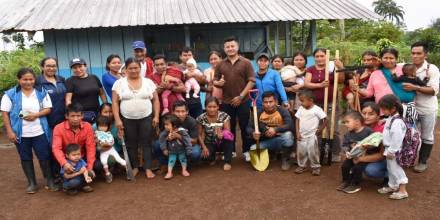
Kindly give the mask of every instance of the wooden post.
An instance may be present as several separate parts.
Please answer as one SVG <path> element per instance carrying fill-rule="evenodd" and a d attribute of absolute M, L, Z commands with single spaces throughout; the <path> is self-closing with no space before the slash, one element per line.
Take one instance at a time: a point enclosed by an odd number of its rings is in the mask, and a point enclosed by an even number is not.
<path fill-rule="evenodd" d="M 338 78 L 339 72 L 337 72 L 337 68 L 335 64 L 334 75 L 333 94 L 332 106 L 331 117 L 330 137 L 330 140 L 333 140 L 334 136 L 335 127 L 336 123 L 335 118 L 336 120 L 336 108 L 337 100 L 338 82 Z M 335 60 L 339 60 L 339 50 L 336 50 L 335 53 Z"/>
<path fill-rule="evenodd" d="M 330 50 L 326 50 L 326 58 L 325 75 L 325 81 L 329 82 L 329 66 L 330 54 Z M 329 89 L 327 86 L 324 90 L 324 109 L 323 109 L 326 114 L 327 114 L 328 108 L 328 95 Z M 327 138 L 327 131 L 326 133 L 327 128 L 323 130 L 322 134 L 322 138 Z"/>

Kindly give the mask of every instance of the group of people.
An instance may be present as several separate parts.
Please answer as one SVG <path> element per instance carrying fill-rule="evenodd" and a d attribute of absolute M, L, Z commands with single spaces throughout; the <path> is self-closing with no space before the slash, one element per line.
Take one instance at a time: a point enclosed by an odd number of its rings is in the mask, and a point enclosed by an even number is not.
<path fill-rule="evenodd" d="M 66 80 L 57 74 L 57 58 L 47 57 L 41 61 L 41 75 L 36 75 L 30 68 L 23 68 L 17 73 L 18 85 L 7 91 L 1 101 L 1 110 L 9 140 L 16 145 L 24 173 L 28 181 L 27 193 L 34 193 L 38 190 L 32 159 L 34 150 L 46 180 L 46 188 L 53 191 L 59 190 L 60 186 L 69 194 L 94 191 L 89 183 L 98 175 L 102 175 L 107 183 L 112 183 L 113 174 L 130 164 L 135 177 L 142 170 L 147 178 L 152 179 L 161 172 L 166 180 L 173 178 L 173 168 L 178 160 L 181 165 L 181 175 L 190 176 L 191 166 L 203 160 L 214 166 L 218 160 L 223 160 L 223 170 L 228 171 L 232 169 L 232 160 L 236 153 L 237 123 L 240 128 L 244 161 L 250 161 L 249 151 L 254 150 L 258 140 L 260 148 L 270 150 L 271 160 L 281 156 L 281 170 L 289 170 L 294 160 L 298 165 L 294 173 L 303 174 L 310 166 L 312 175 L 320 175 L 320 143 L 322 131 L 329 128 L 330 107 L 326 113 L 323 109 L 326 88 L 333 90 L 335 70 L 344 68 L 343 63 L 337 58 L 326 81 L 326 50 L 320 47 L 313 52 L 314 64 L 307 68 L 307 56 L 301 52 L 295 53 L 288 64 L 278 55 L 271 57 L 267 53 L 257 54 L 255 71 L 250 61 L 239 54 L 239 43 L 233 36 L 224 40 L 224 52 L 212 51 L 208 56 L 210 67 L 203 71 L 198 67 L 191 48 L 184 47 L 179 54 L 180 63 L 168 61 L 164 55 L 155 55 L 152 59 L 148 57 L 144 41 L 133 42 L 133 57 L 122 61 L 118 55 L 110 55 L 106 61 L 106 73 L 100 79 L 87 71 L 87 63 L 81 58 L 73 58 L 69 64 L 74 75 Z M 406 64 L 402 71 L 402 66 L 397 64 L 398 52 L 393 49 L 384 49 L 378 57 L 374 51 L 367 51 L 362 55 L 363 69 L 352 74 L 339 74 L 338 82 L 345 85 L 342 95 L 349 105 L 343 120 L 347 130 L 342 145 L 336 128 L 332 154 L 333 162 L 341 162 L 342 184 L 337 189 L 349 193 L 359 192 L 363 174 L 376 178 L 382 178 L 386 184 L 379 193 L 393 193 L 389 198 L 398 199 L 409 197 L 404 186 L 409 182 L 404 171 L 396 160 L 396 155 L 404 144 L 404 137 L 409 119 L 420 128 L 422 142 L 418 163 L 413 169 L 418 172 L 426 170 L 434 140 L 434 129 L 438 105 L 436 96 L 439 89 L 439 71 L 436 66 L 427 62 L 427 46 L 422 43 L 412 44 L 412 64 Z M 364 155 L 354 158 L 350 157 L 349 152 L 355 145 L 374 132 L 383 133 L 383 142 L 378 148 L 368 149 Z M 254 116 L 250 114 L 250 91 L 257 89 L 258 93 L 256 98 L 258 130 L 254 127 Z M 355 111 L 354 96 L 360 96 L 361 109 Z M 199 92 L 206 93 L 203 110 Z M 157 160 L 160 169 L 153 169 L 153 160 Z M 125 146 L 128 154 L 128 159 L 121 156 Z M 337 99 L 329 92 L 327 102 Z M 342 108 L 336 107 L 337 116 Z"/>

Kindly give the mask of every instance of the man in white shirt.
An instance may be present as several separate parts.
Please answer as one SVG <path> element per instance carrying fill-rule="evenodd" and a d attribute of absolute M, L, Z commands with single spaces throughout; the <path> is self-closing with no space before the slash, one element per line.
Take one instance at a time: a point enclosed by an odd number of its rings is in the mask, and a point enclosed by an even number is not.
<path fill-rule="evenodd" d="M 408 83 L 404 83 L 402 84 L 405 90 L 410 91 L 416 91 L 415 103 L 417 111 L 419 115 L 418 122 L 420 124 L 422 143 L 419 154 L 419 161 L 418 165 L 414 167 L 414 171 L 419 172 L 424 172 L 427 168 L 427 161 L 431 153 L 434 142 L 434 131 L 437 117 L 438 105 L 437 95 L 439 91 L 439 84 L 440 76 L 439 69 L 434 65 L 427 62 L 426 60 L 428 53 L 426 44 L 422 42 L 417 42 L 411 45 L 412 62 L 417 66 L 416 76 L 428 83 L 426 87 L 422 87 Z"/>

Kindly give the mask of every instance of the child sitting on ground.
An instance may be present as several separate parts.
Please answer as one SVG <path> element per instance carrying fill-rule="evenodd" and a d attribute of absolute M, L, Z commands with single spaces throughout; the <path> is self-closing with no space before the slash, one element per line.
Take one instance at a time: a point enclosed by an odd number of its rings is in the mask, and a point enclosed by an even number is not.
<path fill-rule="evenodd" d="M 187 161 L 186 154 L 191 155 L 191 139 L 188 133 L 184 128 L 180 127 L 180 120 L 174 115 L 169 114 L 164 117 L 163 121 L 165 130 L 160 133 L 159 139 L 160 147 L 164 154 L 168 156 L 168 171 L 164 178 L 168 180 L 173 177 L 172 171 L 177 159 L 180 161 L 182 169 L 182 175 L 186 177 L 190 176 L 190 174 L 187 170 Z"/>
<path fill-rule="evenodd" d="M 303 173 L 306 169 L 307 161 L 310 161 L 310 166 L 312 169 L 312 175 L 316 176 L 320 175 L 320 152 L 318 144 L 317 135 L 319 135 L 325 127 L 326 123 L 326 113 L 318 106 L 314 104 L 314 95 L 312 91 L 308 90 L 303 90 L 299 92 L 299 98 L 302 104 L 302 105 L 295 114 L 296 120 L 297 153 L 297 162 L 299 167 L 295 171 L 295 173 L 299 174 Z"/>
<path fill-rule="evenodd" d="M 105 178 L 107 183 L 112 183 L 112 175 L 109 169 L 108 162 L 109 156 L 113 156 L 116 161 L 121 165 L 125 167 L 126 165 L 126 161 L 120 157 L 119 153 L 115 149 L 113 146 L 114 144 L 114 138 L 110 131 L 111 129 L 111 121 L 108 117 L 104 116 L 99 116 L 96 121 L 96 127 L 95 136 L 97 144 L 97 148 L 100 153 L 100 160 L 103 166 L 105 173 Z"/>
<path fill-rule="evenodd" d="M 191 58 L 186 62 L 187 69 L 183 72 L 185 76 L 186 82 L 185 80 L 186 95 L 186 99 L 190 98 L 190 91 L 193 90 L 193 95 L 194 99 L 199 97 L 200 87 L 197 80 L 196 80 L 195 76 L 203 76 L 203 73 L 199 70 L 197 69 L 197 65 L 196 61 L 192 58 Z"/>
<path fill-rule="evenodd" d="M 66 155 L 67 161 L 73 168 L 73 172 L 67 173 L 63 165 L 61 168 L 60 173 L 63 178 L 63 189 L 66 193 L 70 195 L 74 195 L 78 193 L 78 189 L 82 189 L 85 192 L 91 192 L 94 190 L 86 184 L 92 182 L 92 178 L 89 176 L 88 171 L 86 167 L 87 165 L 85 161 L 81 157 L 81 152 L 79 144 L 68 144 L 66 147 Z"/>
<path fill-rule="evenodd" d="M 176 93 L 172 91 L 172 88 L 182 82 L 183 78 L 183 73 L 177 68 L 172 66 L 167 68 L 166 74 L 162 74 L 162 82 L 167 84 L 167 88 L 162 92 L 161 96 L 163 108 L 162 115 L 169 113 L 169 101 L 168 99 L 171 94 L 175 94 L 178 100 L 184 101 L 184 99 L 181 93 Z"/>
<path fill-rule="evenodd" d="M 344 136 L 342 148 L 346 158 L 341 166 L 342 180 L 343 181 L 337 189 L 338 191 L 342 191 L 349 194 L 357 192 L 361 190 L 360 183 L 362 180 L 362 175 L 364 171 L 367 164 L 359 161 L 358 158 L 351 158 L 349 155 L 350 150 L 356 145 L 356 143 L 361 141 L 374 132 L 370 128 L 363 125 L 364 119 L 360 113 L 356 111 L 354 111 L 346 114 L 344 118 L 344 124 L 348 131 Z M 372 148 L 367 150 L 367 154 L 369 153 L 368 151 L 374 151 L 379 148 Z"/>
<path fill-rule="evenodd" d="M 386 156 L 388 177 L 388 186 L 378 189 L 379 194 L 385 194 L 392 193 L 388 198 L 398 200 L 407 198 L 408 194 L 406 190 L 406 184 L 408 184 L 408 179 L 403 168 L 399 164 L 396 159 L 396 154 L 403 149 L 402 148 L 407 128 L 406 124 L 401 116 L 403 108 L 400 102 L 396 96 L 389 94 L 391 95 L 386 95 L 380 99 L 379 104 L 381 110 L 384 115 L 388 117 L 385 123 L 385 128 L 383 132 L 383 144 L 385 147 L 384 156 Z"/>

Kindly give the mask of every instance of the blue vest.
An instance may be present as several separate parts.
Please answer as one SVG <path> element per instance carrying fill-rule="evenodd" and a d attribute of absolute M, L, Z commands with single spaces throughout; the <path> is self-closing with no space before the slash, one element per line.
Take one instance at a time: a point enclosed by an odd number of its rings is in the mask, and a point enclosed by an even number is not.
<path fill-rule="evenodd" d="M 22 109 L 22 93 L 20 87 L 16 86 L 6 91 L 5 95 L 9 97 L 12 103 L 12 107 L 9 113 L 9 116 L 12 129 L 16 135 L 18 139 L 18 143 L 21 143 L 22 129 L 23 119 L 20 118 L 19 115 Z M 51 143 L 51 132 L 49 128 L 46 116 L 43 116 L 39 118 L 41 125 L 49 143 Z M 40 89 L 42 90 L 35 89 L 36 94 L 40 105 L 40 111 L 42 108 L 42 103 L 47 94 L 46 90 Z"/>

